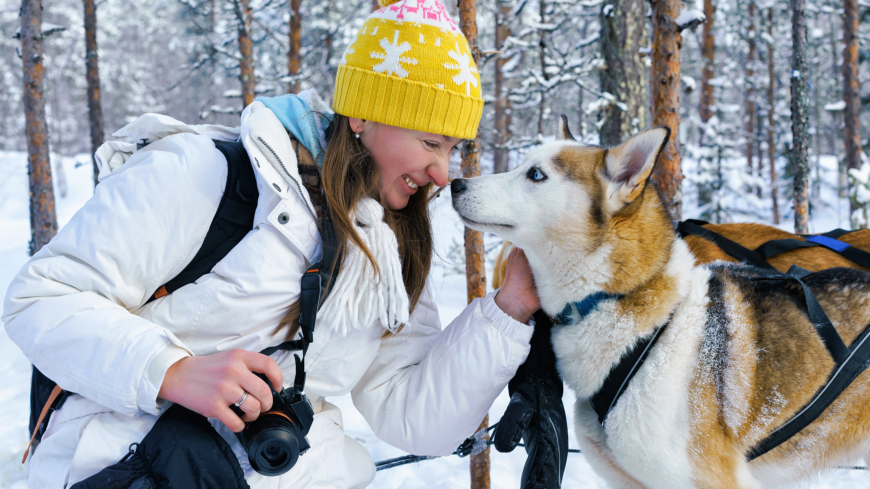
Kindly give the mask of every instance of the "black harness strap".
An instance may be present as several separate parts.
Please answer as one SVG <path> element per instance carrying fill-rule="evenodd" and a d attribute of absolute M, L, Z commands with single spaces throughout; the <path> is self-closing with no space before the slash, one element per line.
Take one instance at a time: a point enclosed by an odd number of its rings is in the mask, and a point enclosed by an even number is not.
<path fill-rule="evenodd" d="M 604 424 L 608 414 L 613 409 L 634 376 L 638 371 L 663 332 L 668 325 L 670 321 L 659 327 L 649 336 L 639 340 L 631 350 L 622 356 L 620 362 L 612 368 L 599 391 L 592 396 L 590 403 L 597 414 L 600 423 Z"/>
<path fill-rule="evenodd" d="M 689 235 L 695 235 L 712 242 L 729 255 L 739 260 L 763 269 L 776 271 L 764 258 L 757 253 L 744 247 L 741 245 L 703 227 L 707 222 L 696 220 L 688 220 L 679 222 L 675 226 L 675 230 L 684 238 Z"/>
<path fill-rule="evenodd" d="M 769 269 L 773 268 L 765 261 L 774 256 L 797 249 L 823 246 L 860 265 L 870 269 L 870 253 L 852 246 L 836 239 L 851 232 L 839 228 L 819 235 L 807 235 L 805 241 L 794 239 L 771 240 L 763 244 L 754 250 L 750 250 L 702 226 L 710 223 L 697 220 L 688 220 L 676 223 L 675 229 L 684 238 L 688 235 L 696 235 L 711 241 L 726 253 L 739 260 L 761 268 Z"/>
<path fill-rule="evenodd" d="M 836 364 L 835 371 L 815 396 L 800 412 L 778 428 L 751 450 L 746 459 L 750 461 L 777 447 L 816 420 L 870 364 L 870 326 L 853 343 L 851 348 L 847 347 L 804 280 L 811 272 L 793 265 L 786 274 L 774 273 L 752 277 L 752 280 L 769 281 L 797 281 L 801 286 L 808 317 L 821 338 Z M 611 369 L 601 388 L 589 401 L 598 416 L 599 422 L 604 424 L 609 413 L 616 405 L 634 376 L 638 371 L 668 324 L 666 323 L 649 336 L 638 341 L 632 349 L 622 357 L 619 363 Z"/>
<path fill-rule="evenodd" d="M 853 343 L 846 358 L 836 369 L 828 381 L 810 402 L 793 417 L 773 432 L 751 450 L 747 456 L 747 461 L 751 461 L 775 448 L 805 428 L 820 416 L 858 376 L 870 366 L 870 327 L 866 327 L 864 331 Z"/>

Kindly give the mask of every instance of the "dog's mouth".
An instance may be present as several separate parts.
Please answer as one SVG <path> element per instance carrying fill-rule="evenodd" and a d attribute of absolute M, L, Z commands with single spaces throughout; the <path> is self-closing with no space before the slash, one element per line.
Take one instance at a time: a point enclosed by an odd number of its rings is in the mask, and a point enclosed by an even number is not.
<path fill-rule="evenodd" d="M 514 229 L 515 225 L 508 224 L 492 223 L 485 223 L 472 220 L 460 215 L 459 217 L 463 222 L 472 226 L 498 227 L 508 229 Z"/>

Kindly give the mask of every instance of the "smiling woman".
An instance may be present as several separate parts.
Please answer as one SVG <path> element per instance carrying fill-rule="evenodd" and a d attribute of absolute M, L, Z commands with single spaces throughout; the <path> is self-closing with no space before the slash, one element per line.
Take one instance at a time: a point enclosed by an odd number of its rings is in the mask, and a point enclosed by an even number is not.
<path fill-rule="evenodd" d="M 343 432 L 341 412 L 325 398 L 349 393 L 378 438 L 417 455 L 447 455 L 475 431 L 491 405 L 529 353 L 532 328 L 526 324 L 539 304 L 529 268 L 521 252 L 512 256 L 503 288 L 471 303 L 443 332 L 428 285 L 433 240 L 428 211 L 433 187 L 446 185 L 449 155 L 462 140 L 475 137 L 483 106 L 479 76 L 464 37 L 438 0 L 387 1 L 369 16 L 339 66 L 331 109 L 312 91 L 253 101 L 242 113 L 239 129 L 187 125 L 165 116 L 147 114 L 120 131 L 135 141 L 148 140 L 146 148 L 136 151 L 136 143 L 109 142 L 97 151 L 101 179 L 93 197 L 58 235 L 29 261 L 9 287 L 2 318 L 9 336 L 45 376 L 69 393 L 56 405 L 31 459 L 30 486 L 100 489 L 114 477 L 146 486 L 163 477 L 181 487 L 362 487 L 374 478 L 374 465 L 363 447 Z M 235 435 L 279 405 L 304 415 L 310 449 L 282 474 L 255 471 L 245 447 Z M 301 279 L 320 262 L 331 292 L 304 303 L 314 308 L 317 324 L 313 335 L 298 332 L 303 290 Z M 198 258 L 205 243 L 223 253 L 211 268 L 171 292 L 164 287 Z M 226 220 L 238 227 L 240 241 L 220 243 Z M 228 145 L 244 157 L 223 158 Z M 191 474 L 207 474 L 221 481 L 196 480 Z M 132 443 L 143 452 L 124 457 Z M 327 260 L 335 245 L 335 269 Z"/>

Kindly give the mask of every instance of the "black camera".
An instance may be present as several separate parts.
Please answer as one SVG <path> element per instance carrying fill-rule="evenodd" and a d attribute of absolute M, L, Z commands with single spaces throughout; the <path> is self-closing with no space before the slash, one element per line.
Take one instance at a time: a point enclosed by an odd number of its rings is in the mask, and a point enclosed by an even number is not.
<path fill-rule="evenodd" d="M 256 374 L 270 386 L 273 403 L 269 412 L 261 413 L 255 421 L 245 424 L 245 429 L 235 434 L 246 451 L 251 467 L 262 476 L 279 476 L 289 471 L 296 463 L 300 455 L 304 453 L 311 447 L 305 437 L 308 433 L 313 422 L 314 413 L 310 401 L 296 386 L 276 392 L 263 374 Z M 231 406 L 234 412 L 240 416 L 244 414 L 240 408 Z"/>

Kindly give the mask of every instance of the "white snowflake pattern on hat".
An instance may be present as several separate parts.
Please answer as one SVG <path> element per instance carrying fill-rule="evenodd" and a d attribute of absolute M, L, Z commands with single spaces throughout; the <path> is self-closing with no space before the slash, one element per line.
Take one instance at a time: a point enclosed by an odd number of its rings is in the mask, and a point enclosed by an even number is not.
<path fill-rule="evenodd" d="M 416 59 L 401 56 L 411 48 L 410 42 L 405 41 L 399 45 L 398 41 L 400 32 L 396 29 L 393 41 L 391 44 L 386 37 L 382 39 L 379 44 L 384 51 L 383 53 L 375 52 L 370 52 L 370 57 L 374 59 L 380 59 L 384 61 L 373 66 L 373 71 L 380 73 L 386 72 L 387 75 L 395 75 L 401 78 L 406 78 L 410 73 L 402 67 L 401 63 L 412 65 L 416 65 L 418 61 Z"/>

